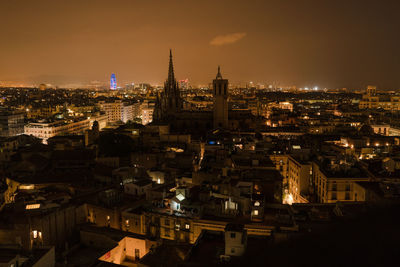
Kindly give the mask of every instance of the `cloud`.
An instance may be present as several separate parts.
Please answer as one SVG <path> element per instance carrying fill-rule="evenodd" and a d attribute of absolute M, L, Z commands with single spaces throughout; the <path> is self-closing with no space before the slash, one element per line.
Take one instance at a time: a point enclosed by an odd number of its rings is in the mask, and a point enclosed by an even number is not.
<path fill-rule="evenodd" d="M 244 32 L 240 33 L 235 33 L 223 35 L 219 35 L 214 38 L 210 41 L 210 45 L 216 46 L 220 46 L 230 44 L 232 44 L 238 41 L 246 36 L 246 33 L 242 33 Z"/>

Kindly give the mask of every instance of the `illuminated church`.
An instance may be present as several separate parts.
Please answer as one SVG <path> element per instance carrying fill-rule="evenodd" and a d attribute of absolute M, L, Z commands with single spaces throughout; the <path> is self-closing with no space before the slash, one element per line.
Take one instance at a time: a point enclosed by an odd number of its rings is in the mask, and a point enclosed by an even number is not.
<path fill-rule="evenodd" d="M 168 77 L 164 84 L 164 90 L 157 98 L 155 108 L 153 115 L 153 123 L 157 124 L 161 123 L 170 125 L 171 132 L 183 132 L 195 134 L 203 134 L 213 129 L 220 128 L 228 130 L 248 130 L 253 128 L 254 117 L 249 110 L 229 110 L 228 105 L 228 79 L 223 79 L 219 66 L 217 76 L 213 81 L 213 88 L 214 104 L 213 111 L 195 111 L 183 109 L 183 101 L 181 97 L 179 85 L 175 78 L 173 63 L 172 53 L 170 50 Z"/>

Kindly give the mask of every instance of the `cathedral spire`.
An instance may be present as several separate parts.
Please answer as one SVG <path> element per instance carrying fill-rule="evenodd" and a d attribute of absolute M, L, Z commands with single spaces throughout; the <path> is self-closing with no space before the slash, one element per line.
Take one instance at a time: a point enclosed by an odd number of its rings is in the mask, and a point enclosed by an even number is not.
<path fill-rule="evenodd" d="M 222 76 L 220 70 L 220 66 L 218 66 L 218 72 L 216 78 L 217 79 L 222 79 Z"/>
<path fill-rule="evenodd" d="M 170 48 L 170 54 L 169 67 L 168 78 L 167 82 L 169 85 L 173 85 L 175 82 L 174 70 L 173 65 L 172 51 Z"/>

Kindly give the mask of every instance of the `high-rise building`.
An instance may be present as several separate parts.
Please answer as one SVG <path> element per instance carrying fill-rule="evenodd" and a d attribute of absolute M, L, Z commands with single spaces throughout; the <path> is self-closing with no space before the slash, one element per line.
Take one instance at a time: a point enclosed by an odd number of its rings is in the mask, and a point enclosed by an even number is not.
<path fill-rule="evenodd" d="M 110 85 L 110 89 L 112 90 L 116 90 L 117 88 L 116 76 L 113 72 L 113 74 L 111 74 Z"/>
<path fill-rule="evenodd" d="M 220 127 L 224 128 L 228 128 L 228 81 L 227 79 L 223 79 L 221 74 L 220 71 L 220 67 L 218 67 L 218 72 L 216 77 L 213 81 L 214 108 L 214 128 Z"/>

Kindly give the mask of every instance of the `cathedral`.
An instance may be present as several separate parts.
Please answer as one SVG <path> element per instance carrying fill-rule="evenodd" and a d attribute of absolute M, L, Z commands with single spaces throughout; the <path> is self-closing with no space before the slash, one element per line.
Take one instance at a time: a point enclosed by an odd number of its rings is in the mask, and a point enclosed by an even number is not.
<path fill-rule="evenodd" d="M 247 130 L 254 129 L 253 125 L 254 117 L 249 110 L 229 110 L 228 101 L 229 94 L 228 91 L 228 79 L 223 79 L 219 66 L 217 76 L 213 81 L 213 90 L 214 102 L 213 111 L 192 111 L 183 109 L 183 101 L 181 97 L 179 85 L 175 78 L 172 55 L 172 51 L 170 50 L 168 77 L 164 84 L 164 89 L 162 93 L 157 96 L 153 118 L 153 124 L 169 124 L 171 132 L 191 133 L 192 134 L 201 135 L 217 128 L 222 128 L 228 130 Z"/>
<path fill-rule="evenodd" d="M 158 95 L 157 97 L 156 106 L 153 115 L 153 120 L 160 121 L 169 121 L 169 119 L 173 119 L 175 115 L 176 115 L 182 111 L 182 106 L 183 102 L 180 95 L 180 90 L 177 82 L 175 78 L 173 64 L 172 56 L 172 52 L 170 49 L 170 55 L 169 66 L 168 77 L 164 85 L 164 90 L 161 95 L 161 99 Z"/>

